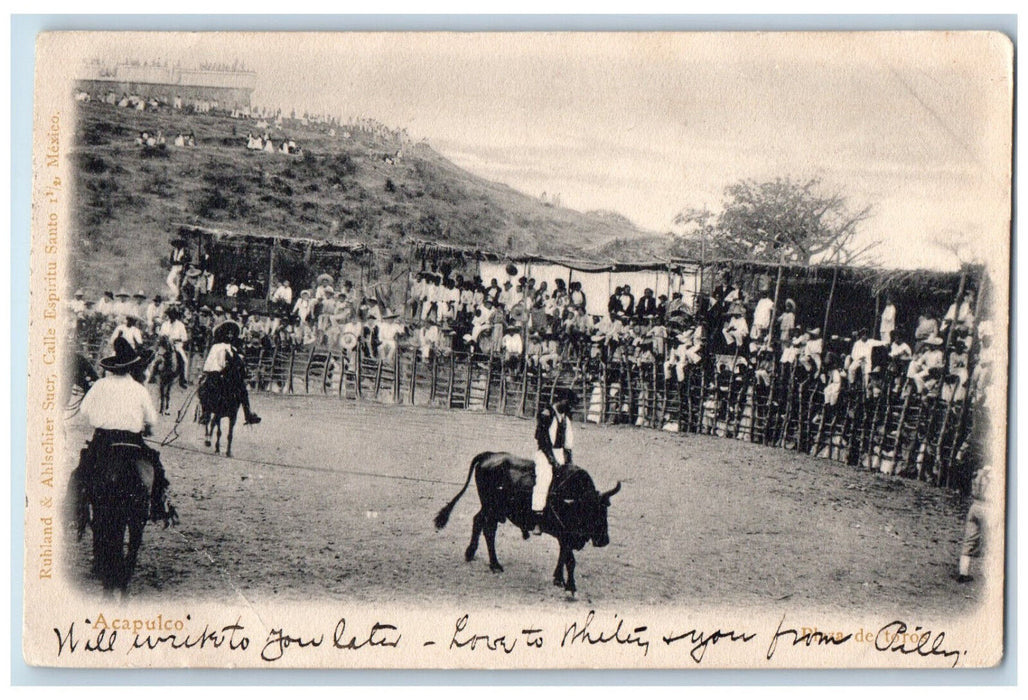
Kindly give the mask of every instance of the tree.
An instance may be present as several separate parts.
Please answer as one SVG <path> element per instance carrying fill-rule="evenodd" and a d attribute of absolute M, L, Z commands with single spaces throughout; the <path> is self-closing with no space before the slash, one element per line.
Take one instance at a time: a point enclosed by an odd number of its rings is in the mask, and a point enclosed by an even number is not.
<path fill-rule="evenodd" d="M 706 257 L 801 263 L 828 262 L 850 264 L 860 261 L 877 243 L 863 246 L 854 245 L 860 223 L 870 217 L 871 207 L 852 212 L 845 198 L 839 193 L 823 194 L 819 180 L 795 181 L 789 178 L 778 178 L 765 182 L 743 180 L 726 187 L 720 213 L 716 214 L 707 209 L 687 209 L 675 218 L 684 238 L 702 243 Z"/>

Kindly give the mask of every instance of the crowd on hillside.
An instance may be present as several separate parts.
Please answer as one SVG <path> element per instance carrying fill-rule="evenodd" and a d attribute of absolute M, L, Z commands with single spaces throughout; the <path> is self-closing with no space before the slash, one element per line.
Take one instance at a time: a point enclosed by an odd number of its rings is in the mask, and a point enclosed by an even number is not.
<path fill-rule="evenodd" d="M 75 92 L 76 101 L 87 103 L 95 101 L 140 112 L 153 112 L 166 111 L 205 114 L 217 113 L 228 118 L 251 122 L 245 145 L 248 150 L 302 156 L 304 151 L 285 130 L 302 127 L 319 129 L 332 138 L 351 139 L 361 134 L 383 144 L 399 145 L 399 149 L 383 158 L 394 163 L 402 157 L 405 148 L 411 141 L 405 129 L 391 128 L 373 119 L 353 116 L 344 123 L 340 118 L 324 114 L 285 114 L 283 110 L 249 106 L 223 109 L 217 99 L 185 98 L 178 94 L 169 99 L 158 96 L 146 96 L 108 91 L 100 95 L 93 95 L 83 89 Z M 172 144 L 177 147 L 196 147 L 195 133 L 180 133 L 171 144 L 167 144 L 163 133 L 140 132 L 136 139 L 137 145 L 163 149 Z"/>

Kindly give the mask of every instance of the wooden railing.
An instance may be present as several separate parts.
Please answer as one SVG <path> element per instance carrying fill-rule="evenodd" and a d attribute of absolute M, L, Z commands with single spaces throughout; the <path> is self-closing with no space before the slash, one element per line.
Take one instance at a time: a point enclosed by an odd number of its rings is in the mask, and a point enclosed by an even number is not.
<path fill-rule="evenodd" d="M 885 381 L 880 392 L 868 394 L 861 383 L 842 391 L 835 406 L 826 405 L 822 381 L 787 365 L 778 365 L 763 383 L 751 373 L 714 372 L 707 363 L 688 367 L 682 382 L 658 364 L 603 363 L 595 360 L 559 363 L 547 370 L 489 355 L 454 352 L 423 357 L 416 349 L 401 347 L 390 357 L 370 356 L 360 344 L 352 353 L 315 347 L 248 349 L 245 358 L 251 391 L 332 396 L 343 399 L 437 407 L 531 417 L 551 402 L 558 387 L 573 388 L 580 399 L 573 412 L 576 420 L 605 425 L 623 424 L 680 433 L 711 435 L 793 450 L 880 472 L 916 478 L 955 488 L 965 488 L 976 465 L 973 382 L 968 382 L 966 397 L 944 400 L 938 392 L 918 393 L 908 381 Z M 195 381 L 202 367 L 203 353 L 191 353 L 190 374 Z M 81 350 L 96 359 L 102 353 L 102 343 L 82 344 Z"/>

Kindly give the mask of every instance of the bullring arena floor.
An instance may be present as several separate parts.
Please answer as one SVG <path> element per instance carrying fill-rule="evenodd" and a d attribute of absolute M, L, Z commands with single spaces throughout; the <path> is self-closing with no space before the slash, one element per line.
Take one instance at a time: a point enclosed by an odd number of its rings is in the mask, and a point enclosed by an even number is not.
<path fill-rule="evenodd" d="M 550 584 L 558 546 L 549 536 L 524 541 L 515 527 L 502 524 L 496 542 L 505 573 L 490 573 L 483 544 L 474 563 L 462 560 L 478 503 L 473 486 L 458 504 L 446 529 L 436 532 L 431 518 L 461 487 L 472 456 L 487 449 L 530 455 L 534 424 L 529 421 L 489 414 L 342 401 L 335 397 L 260 395 L 253 398 L 264 423 L 253 428 L 238 426 L 231 460 L 204 448 L 201 428 L 187 419 L 178 427 L 181 437 L 161 450 L 182 522 L 172 529 L 148 526 L 130 595 L 163 599 L 289 601 L 317 599 L 454 603 L 472 601 L 484 607 L 560 601 L 566 594 Z M 952 612 L 973 603 L 977 592 L 950 579 L 959 551 L 965 509 L 952 493 L 910 481 L 895 481 L 808 456 L 716 437 L 682 436 L 645 429 L 576 425 L 576 461 L 591 472 L 600 490 L 624 482 L 610 509 L 610 545 L 602 550 L 587 546 L 578 556 L 578 601 L 582 604 L 764 605 L 777 601 L 858 610 L 890 605 Z M 88 535 L 69 554 L 68 563 L 87 588 L 100 586 L 89 578 Z M 90 433 L 80 416 L 67 424 L 72 448 Z M 161 440 L 172 429 L 173 417 L 164 417 L 155 437 Z M 181 404 L 185 394 L 174 390 L 173 409 Z"/>

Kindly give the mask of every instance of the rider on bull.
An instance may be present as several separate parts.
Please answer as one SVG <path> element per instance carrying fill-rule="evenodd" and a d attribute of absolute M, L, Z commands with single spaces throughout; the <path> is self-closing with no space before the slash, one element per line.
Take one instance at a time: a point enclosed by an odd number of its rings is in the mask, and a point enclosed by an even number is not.
<path fill-rule="evenodd" d="M 570 407 L 578 401 L 573 390 L 561 388 L 556 391 L 553 405 L 545 407 L 538 414 L 535 436 L 537 447 L 535 458 L 535 484 L 533 489 L 531 506 L 533 511 L 534 527 L 533 534 L 541 535 L 548 492 L 553 479 L 554 470 L 559 471 L 572 464 L 573 437 L 570 416 Z"/>
<path fill-rule="evenodd" d="M 241 327 L 235 320 L 225 320 L 212 329 L 212 339 L 213 343 L 203 366 L 204 381 L 217 374 L 225 380 L 223 385 L 235 391 L 243 409 L 245 424 L 256 424 L 261 422 L 260 416 L 253 412 L 250 407 L 248 392 L 245 381 L 245 363 L 241 350 L 236 346 L 241 335 Z"/>
<path fill-rule="evenodd" d="M 151 398 L 143 383 L 150 358 L 149 350 L 137 351 L 123 336 L 114 340 L 114 355 L 104 358 L 99 362 L 107 374 L 89 388 L 80 405 L 80 412 L 94 429 L 92 438 L 81 452 L 79 465 L 72 475 L 70 484 L 75 516 L 80 536 L 89 521 L 89 505 L 92 501 L 92 495 L 100 485 L 95 483 L 99 465 L 113 459 L 132 459 L 148 463 L 155 471 L 151 493 L 150 520 L 163 520 L 166 524 L 178 520 L 175 508 L 167 501 L 166 492 L 168 483 L 158 452 L 144 442 L 144 437 L 150 434 L 158 417 Z"/>

